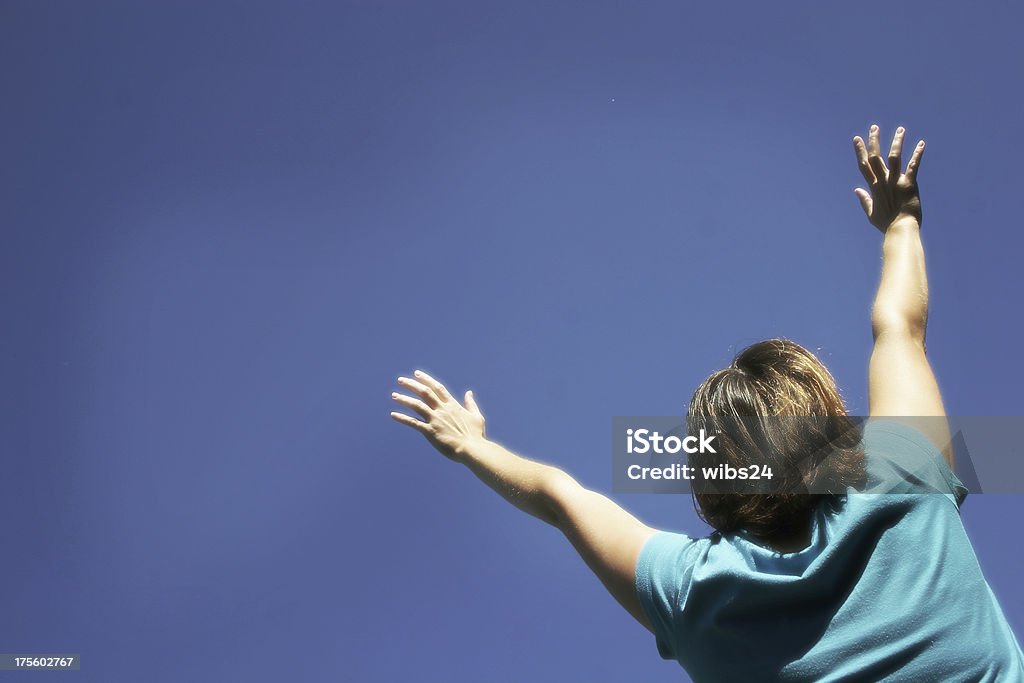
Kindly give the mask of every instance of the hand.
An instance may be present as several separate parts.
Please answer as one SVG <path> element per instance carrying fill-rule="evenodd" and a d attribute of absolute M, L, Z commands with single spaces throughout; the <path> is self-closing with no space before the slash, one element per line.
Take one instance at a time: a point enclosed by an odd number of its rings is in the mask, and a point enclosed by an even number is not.
<path fill-rule="evenodd" d="M 414 374 L 416 380 L 400 376 L 396 382 L 416 394 L 418 398 L 394 392 L 391 399 L 413 410 L 421 416 L 422 420 L 397 412 L 391 412 L 392 418 L 423 433 L 433 446 L 448 458 L 458 460 L 467 446 L 475 440 L 485 439 L 485 420 L 476 403 L 472 391 L 465 392 L 465 407 L 454 399 L 443 384 L 418 369 Z"/>
<path fill-rule="evenodd" d="M 902 219 L 913 219 L 920 225 L 922 217 L 921 206 L 916 177 L 925 146 L 924 140 L 919 141 L 905 170 L 902 174 L 901 152 L 905 130 L 902 126 L 897 128 L 888 154 L 887 162 L 883 162 L 880 152 L 878 125 L 871 125 L 867 146 L 861 137 L 855 136 L 853 140 L 860 170 L 870 189 L 870 193 L 858 187 L 854 191 L 871 223 L 884 233 L 890 225 Z"/>

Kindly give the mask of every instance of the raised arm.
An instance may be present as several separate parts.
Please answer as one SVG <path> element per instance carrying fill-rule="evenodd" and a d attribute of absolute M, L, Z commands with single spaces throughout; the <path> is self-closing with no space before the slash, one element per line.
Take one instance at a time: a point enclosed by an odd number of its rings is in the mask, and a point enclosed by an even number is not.
<path fill-rule="evenodd" d="M 637 621 L 650 630 L 635 590 L 635 569 L 642 545 L 656 530 L 645 525 L 605 496 L 584 488 L 565 472 L 557 468 L 518 456 L 485 437 L 485 423 L 472 392 L 466 392 L 465 405 L 460 404 L 441 383 L 421 371 L 416 371 L 415 379 L 400 377 L 397 382 L 416 396 L 394 392 L 392 399 L 419 414 L 421 420 L 399 412 L 390 413 L 394 419 L 421 432 L 435 448 L 451 460 L 466 465 L 478 478 L 510 503 L 529 514 L 558 528 L 567 538 L 610 593 Z"/>
<path fill-rule="evenodd" d="M 858 136 L 853 139 L 861 172 L 871 191 L 857 188 L 855 192 L 869 220 L 883 234 L 881 279 L 872 310 L 872 326 L 874 345 L 869 364 L 869 413 L 871 417 L 893 416 L 945 418 L 945 411 L 939 388 L 926 354 L 925 340 L 928 315 L 928 291 L 924 252 L 920 237 L 922 214 L 917 182 L 917 174 L 925 146 L 923 139 L 917 144 L 905 171 L 902 170 L 902 147 L 905 131 L 902 127 L 897 128 L 886 161 L 881 157 L 878 126 L 872 125 L 867 144 Z M 953 462 L 948 425 L 945 419 L 913 420 L 911 425 L 923 432 L 944 454 L 952 468 Z"/>

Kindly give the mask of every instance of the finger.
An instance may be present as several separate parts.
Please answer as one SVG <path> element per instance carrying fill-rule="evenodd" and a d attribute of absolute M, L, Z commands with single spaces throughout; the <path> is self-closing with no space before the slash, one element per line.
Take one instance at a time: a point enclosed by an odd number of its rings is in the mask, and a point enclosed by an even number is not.
<path fill-rule="evenodd" d="M 869 132 L 868 147 L 868 160 L 874 175 L 877 182 L 881 182 L 885 180 L 887 175 L 884 163 L 881 158 L 879 139 L 879 127 L 876 125 L 872 125 Z"/>
<path fill-rule="evenodd" d="M 887 165 L 890 183 L 894 184 L 899 178 L 902 171 L 901 151 L 905 130 L 903 127 L 898 127 L 894 135 L 889 152 L 887 161 Z"/>
<path fill-rule="evenodd" d="M 397 412 L 390 412 L 390 416 L 398 422 L 414 428 L 424 434 L 430 434 L 429 427 L 427 424 L 410 416 Z"/>
<path fill-rule="evenodd" d="M 854 191 L 866 215 L 870 218 L 872 211 L 872 199 L 869 193 L 863 189 L 859 188 L 855 188 Z"/>
<path fill-rule="evenodd" d="M 875 184 L 875 177 L 868 161 L 868 156 L 864 141 L 860 136 L 855 136 L 853 140 L 855 151 L 857 157 L 859 170 L 866 181 L 870 184 Z"/>
<path fill-rule="evenodd" d="M 404 377 L 399 377 L 397 383 L 411 390 L 420 396 L 432 408 L 437 407 L 440 402 L 436 395 L 429 387 L 415 380 Z"/>
<path fill-rule="evenodd" d="M 909 162 L 908 162 L 906 174 L 912 181 L 916 179 L 916 175 L 925 149 L 925 143 L 922 139 L 916 146 Z"/>
<path fill-rule="evenodd" d="M 465 397 L 465 407 L 472 412 L 481 417 L 482 417 L 482 413 L 478 405 L 475 400 L 475 396 L 471 390 L 466 392 Z"/>
<path fill-rule="evenodd" d="M 414 398 L 395 392 L 393 392 L 391 396 L 396 402 L 414 410 L 424 417 L 429 417 L 431 412 L 431 408 L 421 400 Z"/>
<path fill-rule="evenodd" d="M 427 374 L 428 373 L 418 370 L 413 373 L 419 380 L 431 388 L 440 400 L 443 402 L 453 399 L 451 395 L 443 384 Z"/>

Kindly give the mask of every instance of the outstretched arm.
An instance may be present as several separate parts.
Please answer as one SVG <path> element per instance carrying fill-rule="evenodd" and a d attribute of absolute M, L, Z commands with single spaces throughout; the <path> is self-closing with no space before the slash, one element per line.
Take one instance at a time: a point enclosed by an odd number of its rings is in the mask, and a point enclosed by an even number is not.
<path fill-rule="evenodd" d="M 881 280 L 872 310 L 872 326 L 874 345 L 869 365 L 869 413 L 871 417 L 893 416 L 945 418 L 945 411 L 938 385 L 925 352 L 925 340 L 928 315 L 928 291 L 924 252 L 920 237 L 922 214 L 917 182 L 917 175 L 925 145 L 923 140 L 917 144 L 905 171 L 902 170 L 902 147 L 905 130 L 897 127 L 886 161 L 881 157 L 878 126 L 871 126 L 867 147 L 861 137 L 854 137 L 854 144 L 861 172 L 871 191 L 855 190 L 869 221 L 883 233 Z M 914 420 L 913 425 L 942 450 L 951 468 L 953 463 L 948 425 L 945 419 Z"/>
<path fill-rule="evenodd" d="M 465 405 L 460 404 L 441 383 L 421 371 L 416 371 L 415 379 L 400 377 L 398 383 L 415 395 L 391 394 L 395 401 L 419 414 L 421 420 L 399 412 L 390 413 L 394 419 L 419 431 L 445 456 L 468 467 L 477 477 L 511 504 L 561 530 L 612 595 L 637 621 L 650 630 L 635 590 L 635 567 L 643 544 L 656 530 L 645 525 L 605 496 L 586 489 L 560 469 L 518 456 L 485 437 L 485 423 L 472 392 L 466 392 Z"/>

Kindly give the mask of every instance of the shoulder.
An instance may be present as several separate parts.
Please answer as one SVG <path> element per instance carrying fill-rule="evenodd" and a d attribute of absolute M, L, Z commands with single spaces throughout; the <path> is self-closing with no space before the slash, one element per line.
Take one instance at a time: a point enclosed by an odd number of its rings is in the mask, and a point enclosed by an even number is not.
<path fill-rule="evenodd" d="M 682 533 L 666 531 L 657 531 L 646 540 L 638 557 L 635 573 L 635 584 L 637 596 L 655 637 L 659 653 L 664 659 L 674 659 L 680 649 L 676 641 L 677 631 L 675 627 L 679 620 L 688 595 L 695 567 L 699 564 L 710 542 L 706 539 L 696 539 Z"/>
<path fill-rule="evenodd" d="M 968 494 L 967 489 L 951 470 L 944 456 L 926 436 L 912 426 L 894 419 L 875 418 L 868 421 L 863 428 L 862 446 L 864 451 L 867 479 L 863 493 L 944 494 L 959 507 Z"/>
<path fill-rule="evenodd" d="M 708 544 L 708 539 L 695 539 L 686 534 L 668 531 L 658 531 L 649 537 L 642 547 L 638 558 L 636 571 L 638 587 L 645 583 L 649 583 L 656 579 L 666 579 L 688 573 L 693 567 L 694 562 L 701 552 L 701 547 Z"/>

